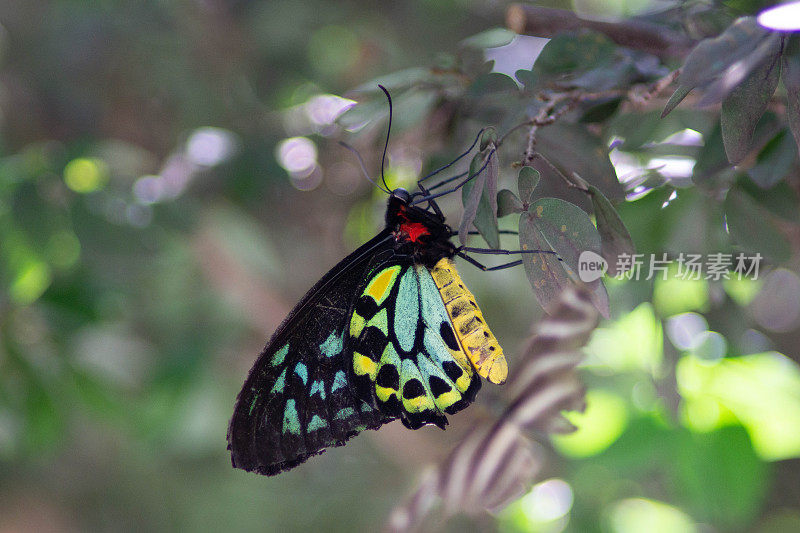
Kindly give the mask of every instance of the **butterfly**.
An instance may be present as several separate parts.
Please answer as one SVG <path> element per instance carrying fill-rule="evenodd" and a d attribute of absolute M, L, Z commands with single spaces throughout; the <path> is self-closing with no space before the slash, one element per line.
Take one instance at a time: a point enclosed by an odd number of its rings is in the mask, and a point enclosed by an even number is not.
<path fill-rule="evenodd" d="M 447 418 L 472 403 L 481 385 L 480 377 L 501 385 L 508 374 L 505 356 L 476 303 L 457 272 L 453 260 L 458 255 L 489 271 L 464 252 L 483 249 L 458 247 L 450 241 L 454 234 L 433 199 L 459 188 L 464 182 L 443 193 L 432 194 L 420 184 L 421 192 L 412 194 L 400 188 L 389 192 L 384 229 L 330 270 L 301 300 L 275 332 L 253 366 L 237 398 L 228 433 L 228 445 L 234 467 L 270 476 L 291 469 L 330 447 L 342 445 L 359 432 L 399 419 L 406 428 L 417 429 L 429 423 L 444 429 Z M 426 200 L 427 209 L 417 205 Z"/>

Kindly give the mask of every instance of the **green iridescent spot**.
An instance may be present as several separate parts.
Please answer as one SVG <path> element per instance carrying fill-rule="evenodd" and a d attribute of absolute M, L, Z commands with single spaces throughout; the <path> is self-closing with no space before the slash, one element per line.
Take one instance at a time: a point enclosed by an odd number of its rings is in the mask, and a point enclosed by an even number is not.
<path fill-rule="evenodd" d="M 271 366 L 276 366 L 282 363 L 288 353 L 290 345 L 286 344 L 273 355 L 271 362 Z"/>
<path fill-rule="evenodd" d="M 319 346 L 322 353 L 323 354 L 328 357 L 333 357 L 339 354 L 342 350 L 343 344 L 342 336 L 334 333 L 331 333 L 325 341 Z"/>
<path fill-rule="evenodd" d="M 342 420 L 354 415 L 355 413 L 354 409 L 350 407 L 347 407 L 340 409 L 337 413 L 334 418 L 338 420 Z"/>
<path fill-rule="evenodd" d="M 324 400 L 326 395 L 325 394 L 324 385 L 323 381 L 320 380 L 312 382 L 310 389 L 309 396 L 313 396 L 315 393 L 319 393 L 320 397 Z"/>
<path fill-rule="evenodd" d="M 328 426 L 327 422 L 317 415 L 314 415 L 308 425 L 307 430 L 310 431 L 314 431 Z"/>
<path fill-rule="evenodd" d="M 289 399 L 286 403 L 283 421 L 283 432 L 299 435 L 301 430 L 300 426 L 299 417 L 296 408 L 294 399 Z"/>
<path fill-rule="evenodd" d="M 332 392 L 347 385 L 347 379 L 344 372 L 341 370 L 339 370 L 334 377 L 333 383 L 330 390 Z"/>
<path fill-rule="evenodd" d="M 282 393 L 285 385 L 286 367 L 284 369 L 277 379 L 270 392 L 271 393 Z"/>
<path fill-rule="evenodd" d="M 255 408 L 259 395 L 259 393 L 256 393 L 251 403 L 248 414 L 252 414 L 254 408 Z"/>
<path fill-rule="evenodd" d="M 302 380 L 304 385 L 307 384 L 308 375 L 306 366 L 302 363 L 298 362 L 295 368 L 295 372 L 298 376 Z"/>

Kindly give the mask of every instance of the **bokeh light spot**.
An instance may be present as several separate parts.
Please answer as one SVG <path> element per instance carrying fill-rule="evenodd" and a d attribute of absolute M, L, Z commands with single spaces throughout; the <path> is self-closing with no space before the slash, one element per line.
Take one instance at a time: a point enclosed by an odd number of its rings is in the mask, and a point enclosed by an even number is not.
<path fill-rule="evenodd" d="M 94 158 L 78 158 L 69 162 L 65 167 L 63 173 L 65 184 L 72 190 L 79 193 L 89 193 L 100 189 L 105 186 L 108 180 L 109 172 L 108 167 L 104 161 Z"/>
<path fill-rule="evenodd" d="M 762 289 L 753 300 L 750 308 L 754 317 L 758 324 L 767 329 L 778 332 L 786 332 L 796 328 L 800 319 L 800 279 L 794 272 L 780 268 L 772 272 L 765 278 Z"/>
<path fill-rule="evenodd" d="M 727 342 L 724 336 L 719 333 L 712 331 L 705 331 L 698 335 L 691 352 L 701 360 L 712 361 L 720 359 L 726 355 L 727 349 Z"/>
<path fill-rule="evenodd" d="M 643 371 L 656 377 L 661 371 L 663 352 L 663 333 L 660 321 L 656 319 L 652 306 L 648 303 L 644 303 L 609 326 L 596 329 L 587 347 L 588 356 L 586 366 L 602 374 L 623 371 Z"/>
<path fill-rule="evenodd" d="M 309 139 L 305 137 L 293 137 L 285 139 L 278 144 L 277 149 L 277 158 L 280 165 L 291 174 L 311 174 L 316 165 L 317 159 L 317 152 L 316 145 Z"/>
<path fill-rule="evenodd" d="M 688 355 L 680 359 L 676 368 L 678 390 L 685 401 L 682 407 L 684 422 L 690 429 L 709 430 L 712 423 L 716 426 L 738 422 L 742 424 L 748 432 L 756 452 L 761 458 L 768 461 L 800 457 L 800 368 L 795 362 L 776 352 L 768 352 L 712 361 L 704 361 L 693 355 Z M 714 422 L 713 403 L 719 404 L 719 420 Z"/>
<path fill-rule="evenodd" d="M 689 312 L 670 317 L 666 322 L 666 330 L 668 337 L 674 346 L 680 350 L 690 350 L 695 346 L 699 335 L 708 329 L 708 324 L 705 318 L 697 313 Z"/>
<path fill-rule="evenodd" d="M 800 31 L 800 1 L 783 3 L 785 4 L 772 7 L 763 11 L 758 15 L 757 20 L 760 25 L 766 28 L 779 31 Z"/>
<path fill-rule="evenodd" d="M 691 533 L 699 530 L 691 519 L 691 518 L 679 509 L 670 505 L 652 500 L 640 498 L 633 498 L 619 501 L 611 510 L 608 518 L 610 531 L 617 533 L 640 533 L 644 531 L 651 533 Z"/>
<path fill-rule="evenodd" d="M 160 176 L 148 175 L 138 178 L 133 186 L 133 193 L 138 202 L 145 204 L 150 204 L 158 202 L 165 195 L 165 182 Z"/>
<path fill-rule="evenodd" d="M 31 303 L 38 299 L 50 285 L 52 278 L 50 269 L 46 263 L 39 261 L 30 261 L 20 269 L 10 287 L 9 292 L 12 300 L 21 305 L 26 305 Z"/>
<path fill-rule="evenodd" d="M 608 448 L 622 434 L 628 423 L 628 413 L 625 401 L 619 396 L 613 393 L 597 389 L 587 391 L 586 398 L 587 407 L 585 413 L 569 412 L 564 416 L 579 429 L 572 433 L 564 435 L 554 435 L 552 438 L 554 446 L 563 454 L 572 457 L 586 457 L 598 454 Z"/>
<path fill-rule="evenodd" d="M 189 160 L 199 165 L 208 167 L 217 165 L 225 161 L 235 152 L 236 146 L 236 141 L 234 135 L 230 132 L 221 128 L 211 127 L 198 128 L 193 132 L 187 141 L 186 146 L 186 155 Z"/>
<path fill-rule="evenodd" d="M 678 275 L 677 268 L 670 266 L 666 280 L 657 277 L 654 284 L 653 303 L 661 316 L 668 316 L 689 311 L 706 311 L 709 305 L 708 284 L 705 280 L 681 279 Z"/>
<path fill-rule="evenodd" d="M 747 278 L 738 279 L 737 277 L 733 277 L 723 281 L 723 286 L 726 293 L 740 306 L 745 306 L 752 302 L 762 288 L 763 280 Z"/>
<path fill-rule="evenodd" d="M 76 264 L 80 256 L 80 243 L 76 235 L 70 231 L 61 231 L 52 235 L 49 239 L 47 245 L 47 253 L 50 263 L 55 267 L 64 269 L 69 268 Z"/>

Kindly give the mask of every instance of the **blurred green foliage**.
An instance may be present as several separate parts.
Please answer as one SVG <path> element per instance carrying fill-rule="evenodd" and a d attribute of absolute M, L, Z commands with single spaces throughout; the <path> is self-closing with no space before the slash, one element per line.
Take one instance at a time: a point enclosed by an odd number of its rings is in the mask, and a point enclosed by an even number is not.
<path fill-rule="evenodd" d="M 394 422 L 274 479 L 232 470 L 224 438 L 235 395 L 262 344 L 306 289 L 347 252 L 380 228 L 384 197 L 361 177 L 356 162 L 333 141 L 342 137 L 362 151 L 371 174 L 378 166 L 387 110 L 373 79 L 385 84 L 395 97 L 396 128 L 386 174 L 391 186 L 411 185 L 419 174 L 453 158 L 483 126 L 495 125 L 499 137 L 547 107 L 537 96 L 542 90 L 612 92 L 576 103 L 539 132 L 538 147 L 562 171 L 576 171 L 614 204 L 640 254 L 761 252 L 768 261 L 758 281 L 607 280 L 611 317 L 595 332 L 584 369 L 588 409 L 569 416 L 579 431 L 554 439 L 539 485 L 498 515 L 459 519 L 441 527 L 513 531 L 795 531 L 800 529 L 800 328 L 800 280 L 797 276 L 797 126 L 778 104 L 756 117 L 740 167 L 728 164 L 729 133 L 720 128 L 718 108 L 694 109 L 691 95 L 662 121 L 665 94 L 641 108 L 623 102 L 630 87 L 649 84 L 682 65 L 618 46 L 600 33 L 565 34 L 552 40 L 534 66 L 532 49 L 520 52 L 524 64 L 500 74 L 486 63 L 483 49 L 507 44 L 515 37 L 501 26 L 504 6 L 464 0 L 401 3 L 232 0 L 137 2 L 51 0 L 0 4 L 0 530 L 29 531 L 234 531 L 377 530 L 428 463 L 441 458 L 502 395 L 486 385 L 479 404 L 454 418 L 451 430 L 407 431 Z M 511 359 L 541 311 L 521 269 L 488 274 L 464 267 L 463 274 Z M 756 13 L 770 1 L 619 2 L 604 7 L 615 16 L 640 15 L 698 39 L 718 35 L 738 16 Z M 524 128 L 507 137 L 500 157 L 499 184 L 516 190 L 517 162 L 527 148 Z M 537 197 L 558 196 L 589 210 L 590 200 L 567 188 L 552 167 L 541 164 Z M 598 2 L 563 2 L 549 4 L 597 15 Z M 460 218 L 458 197 L 442 200 L 453 225 Z M 796 79 L 788 78 L 770 102 L 796 90 Z M 335 122 L 343 102 L 336 94 L 360 102 Z M 782 58 L 791 74 L 796 35 Z M 518 228 L 512 216 L 499 221 L 500 229 Z M 516 247 L 515 239 L 502 235 L 503 246 Z M 689 173 L 673 172 L 688 160 Z"/>

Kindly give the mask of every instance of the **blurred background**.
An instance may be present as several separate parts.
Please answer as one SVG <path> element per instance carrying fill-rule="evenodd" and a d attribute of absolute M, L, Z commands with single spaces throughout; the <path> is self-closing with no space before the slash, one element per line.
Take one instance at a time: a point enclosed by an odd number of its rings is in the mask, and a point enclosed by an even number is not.
<path fill-rule="evenodd" d="M 277 477 L 267 478 L 231 469 L 225 436 L 236 393 L 267 338 L 305 291 L 344 255 L 380 229 L 385 197 L 362 177 L 354 157 L 335 142 L 342 138 L 360 149 L 373 176 L 377 173 L 387 110 L 371 79 L 400 71 L 391 81 L 418 79 L 421 68 L 446 68 L 465 38 L 504 24 L 505 3 L 466 0 L 390 2 L 200 0 L 118 1 L 41 0 L 0 3 L 0 531 L 371 531 L 379 529 L 428 464 L 444 457 L 467 429 L 488 416 L 500 393 L 485 383 L 478 404 L 453 418 L 447 432 L 427 427 L 412 433 L 395 422 Z M 548 458 L 537 484 L 525 496 L 499 513 L 438 523 L 444 530 L 561 531 L 800 531 L 800 337 L 800 278 L 789 260 L 765 270 L 759 281 L 608 281 L 612 315 L 595 333 L 584 370 L 588 410 L 571 418 L 580 430 L 544 443 Z M 731 250 L 720 205 L 691 186 L 693 155 L 670 159 L 671 173 L 653 190 L 641 188 L 618 208 L 640 252 Z M 473 115 L 442 92 L 395 92 L 397 119 L 386 174 L 392 186 L 412 183 L 422 170 L 455 157 L 492 118 L 490 106 Z M 460 268 L 511 361 L 541 311 L 521 269 L 484 274 L 463 264 Z M 616 16 L 656 13 L 670 2 L 575 2 L 577 8 Z M 544 41 L 526 40 L 513 52 L 495 52 L 496 70 L 529 69 Z M 726 21 L 764 3 L 695 2 Z M 713 120 L 687 108 L 694 130 L 709 134 Z M 649 163 L 618 156 L 614 161 L 619 176 Z M 650 128 L 639 144 L 662 141 L 669 133 Z M 459 198 L 443 202 L 455 225 L 459 218 Z M 503 162 L 507 168 L 525 146 L 522 136 Z M 796 197 L 781 189 L 773 197 L 796 202 Z"/>

